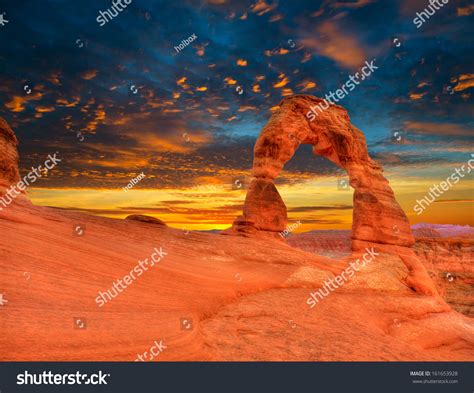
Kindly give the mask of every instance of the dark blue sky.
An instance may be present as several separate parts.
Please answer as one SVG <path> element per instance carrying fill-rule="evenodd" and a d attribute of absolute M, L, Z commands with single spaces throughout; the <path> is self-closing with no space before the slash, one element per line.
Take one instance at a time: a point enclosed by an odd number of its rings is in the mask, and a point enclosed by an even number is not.
<path fill-rule="evenodd" d="M 101 28 L 96 20 L 99 13 L 111 7 L 112 1 L 79 1 L 2 1 L 0 8 L 9 22 L 0 28 L 1 106 L 0 114 L 11 124 L 19 137 L 22 169 L 35 164 L 46 154 L 59 149 L 65 159 L 60 169 L 43 183 L 51 187 L 116 187 L 116 181 L 137 172 L 145 165 L 156 172 L 156 182 L 146 186 L 172 187 L 192 185 L 199 176 L 250 170 L 253 144 L 260 130 L 283 97 L 299 93 L 321 96 L 339 87 L 368 60 L 376 59 L 377 70 L 339 103 L 349 110 L 353 123 L 366 133 L 371 154 L 389 168 L 406 170 L 407 176 L 416 176 L 435 164 L 441 167 L 466 161 L 467 150 L 472 148 L 472 98 L 474 75 L 472 42 L 474 10 L 468 1 L 449 1 L 417 30 L 413 18 L 428 5 L 427 1 L 254 1 L 134 1 Z M 303 148 L 287 168 L 290 174 L 329 173 L 336 169 L 324 160 L 309 159 L 310 150 Z M 173 48 L 194 34 L 198 38 L 178 53 Z M 403 140 L 395 142 L 391 136 L 394 131 L 400 132 Z"/>

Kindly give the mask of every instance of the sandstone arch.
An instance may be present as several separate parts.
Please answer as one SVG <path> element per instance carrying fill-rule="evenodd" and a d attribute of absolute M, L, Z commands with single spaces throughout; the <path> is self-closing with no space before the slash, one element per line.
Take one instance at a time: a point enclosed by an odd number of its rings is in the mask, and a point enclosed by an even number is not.
<path fill-rule="evenodd" d="M 282 100 L 279 110 L 274 113 L 263 129 L 255 144 L 252 176 L 243 209 L 243 214 L 235 220 L 232 227 L 225 233 L 247 236 L 261 235 L 280 238 L 277 234 L 284 230 L 287 224 L 287 212 L 286 207 L 273 182 L 301 144 L 312 144 L 314 153 L 324 156 L 348 172 L 351 185 L 354 189 L 353 206 L 352 247 L 354 251 L 363 250 L 369 243 L 384 246 L 384 250 L 399 255 L 410 270 L 410 275 L 407 279 L 408 285 L 422 293 L 435 294 L 434 286 L 421 263 L 416 257 L 410 247 L 414 244 L 414 238 L 406 215 L 399 205 L 380 165 L 370 158 L 363 133 L 351 123 L 348 113 L 343 107 L 331 104 L 327 110 L 320 112 L 313 122 L 308 120 L 307 114 L 311 107 L 323 103 L 322 99 L 306 95 L 297 95 Z"/>
<path fill-rule="evenodd" d="M 306 116 L 309 108 L 323 101 L 319 98 L 301 95 L 285 99 L 281 103 L 280 108 L 270 119 L 258 138 L 254 149 L 253 178 L 250 184 L 244 207 L 243 216 L 236 220 L 234 228 L 236 232 L 251 233 L 253 226 L 254 230 L 277 233 L 284 230 L 287 224 L 286 208 L 273 183 L 285 165 L 292 157 L 300 144 L 312 144 L 314 153 L 325 157 L 348 172 L 351 185 L 354 189 L 354 200 L 352 238 L 358 240 L 405 246 L 412 246 L 414 241 L 407 217 L 397 202 L 393 192 L 384 176 L 382 167 L 369 157 L 363 133 L 351 124 L 347 111 L 340 106 L 332 105 L 320 114 L 311 123 Z"/>

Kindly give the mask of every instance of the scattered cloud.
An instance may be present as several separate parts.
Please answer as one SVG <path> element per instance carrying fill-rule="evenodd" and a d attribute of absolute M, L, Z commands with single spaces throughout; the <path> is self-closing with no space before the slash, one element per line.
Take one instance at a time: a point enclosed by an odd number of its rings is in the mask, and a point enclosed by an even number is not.
<path fill-rule="evenodd" d="M 255 13 L 259 16 L 261 16 L 267 13 L 276 9 L 278 3 L 276 2 L 272 4 L 268 4 L 265 0 L 257 0 L 257 2 L 253 4 L 250 8 L 250 12 Z"/>
<path fill-rule="evenodd" d="M 467 16 L 471 15 L 474 11 L 474 4 L 472 4 L 462 7 L 458 7 L 457 10 L 457 15 L 461 17 L 463 16 Z"/>
<path fill-rule="evenodd" d="M 307 36 L 301 40 L 303 45 L 308 49 L 312 49 L 321 55 L 330 58 L 343 67 L 349 69 L 355 69 L 361 66 L 368 57 L 366 51 L 352 33 L 344 33 L 333 21 L 326 21 L 319 24 L 315 30 L 316 34 L 312 34 L 311 36 Z"/>
<path fill-rule="evenodd" d="M 91 80 L 95 78 L 98 74 L 98 70 L 86 70 L 88 71 L 84 71 L 81 75 L 81 78 L 85 80 Z"/>
<path fill-rule="evenodd" d="M 428 122 L 408 121 L 404 121 L 404 127 L 410 132 L 416 134 L 432 135 L 443 136 L 449 135 L 464 136 L 472 136 L 474 131 L 472 127 L 467 126 L 453 123 L 442 123 Z"/>
<path fill-rule="evenodd" d="M 461 91 L 474 87 L 474 74 L 464 74 L 457 78 L 458 79 L 454 81 L 457 81 L 457 85 L 455 86 L 453 90 L 458 92 Z"/>

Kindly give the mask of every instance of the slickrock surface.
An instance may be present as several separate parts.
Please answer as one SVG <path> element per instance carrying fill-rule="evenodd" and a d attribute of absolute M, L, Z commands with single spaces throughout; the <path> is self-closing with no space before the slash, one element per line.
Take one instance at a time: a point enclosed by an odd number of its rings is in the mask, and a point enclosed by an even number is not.
<path fill-rule="evenodd" d="M 132 220 L 118 220 L 33 205 L 17 198 L 12 204 L 0 211 L 0 293 L 7 302 L 0 306 L 0 361 L 58 360 L 113 360 L 132 361 L 161 339 L 167 348 L 154 360 L 285 360 L 289 361 L 340 360 L 472 360 L 474 356 L 474 321 L 452 309 L 441 297 L 412 291 L 410 281 L 414 277 L 407 267 L 413 264 L 410 248 L 398 245 L 382 247 L 377 243 L 380 254 L 348 282 L 331 292 L 312 309 L 306 304 L 309 294 L 323 287 L 325 281 L 338 275 L 363 254 L 360 250 L 338 261 L 293 248 L 283 242 L 270 238 L 229 236 L 183 231 L 160 225 L 148 225 Z M 164 254 L 161 259 L 100 308 L 96 301 L 99 291 L 106 292 L 117 280 L 128 274 L 142 261 L 150 257 L 158 249 Z M 10 148 L 3 157 L 15 157 Z"/>
<path fill-rule="evenodd" d="M 0 360 L 133 360 L 151 346 L 155 340 L 163 339 L 168 348 L 155 360 L 472 360 L 474 356 L 474 321 L 453 310 L 439 297 L 419 295 L 406 286 L 407 268 L 400 258 L 392 254 L 379 255 L 365 270 L 360 270 L 352 280 L 328 295 L 312 310 L 306 303 L 309 294 L 323 286 L 326 279 L 341 273 L 357 255 L 337 261 L 292 248 L 281 241 L 190 232 L 154 225 L 145 230 L 143 223 L 126 220 L 118 220 L 30 205 L 20 205 L 16 202 L 0 213 L 0 291 L 8 301 L 0 310 Z M 120 294 L 100 308 L 95 302 L 98 292 L 111 288 L 113 281 L 130 272 L 139 260 L 148 259 L 156 246 L 168 254 L 161 261 L 142 275 Z M 85 320 L 85 330 L 75 327 L 75 318 Z M 192 320 L 191 330 L 183 329 L 182 319 Z M 73 230 L 79 224 L 86 229 L 81 237 Z"/>
<path fill-rule="evenodd" d="M 297 234 L 293 233 L 286 239 L 287 244 L 293 247 L 316 254 L 339 259 L 351 254 L 351 230 L 316 230 L 314 231 L 306 232 Z"/>

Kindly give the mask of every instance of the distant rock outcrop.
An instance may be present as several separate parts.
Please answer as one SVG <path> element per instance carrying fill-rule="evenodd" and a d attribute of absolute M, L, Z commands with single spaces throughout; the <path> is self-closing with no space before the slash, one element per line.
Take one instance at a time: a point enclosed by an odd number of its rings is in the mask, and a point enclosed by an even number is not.
<path fill-rule="evenodd" d="M 458 237 L 456 238 L 425 237 L 418 238 L 414 247 L 414 251 L 426 267 L 440 294 L 454 309 L 470 317 L 474 317 L 474 239 Z"/>
<path fill-rule="evenodd" d="M 347 171 L 351 185 L 354 189 L 353 206 L 352 249 L 357 252 L 375 244 L 386 252 L 399 254 L 411 273 L 407 278 L 407 285 L 421 293 L 434 295 L 436 291 L 424 267 L 410 248 L 415 242 L 407 217 L 399 205 L 380 165 L 370 158 L 363 132 L 351 124 L 348 113 L 342 106 L 330 105 L 328 109 L 319 113 L 315 120 L 310 122 L 306 115 L 311 108 L 323 102 L 322 99 L 306 95 L 297 95 L 282 100 L 279 109 L 272 116 L 257 139 L 254 149 L 253 176 L 247 194 L 242 215 L 235 220 L 233 226 L 223 233 L 250 236 L 262 235 L 282 238 L 277 234 L 284 230 L 287 224 L 287 214 L 286 207 L 273 182 L 301 144 L 312 144 L 314 154 L 321 155 Z"/>
<path fill-rule="evenodd" d="M 130 215 L 125 218 L 127 220 L 132 220 L 142 222 L 149 224 L 164 226 L 167 226 L 167 224 L 161 220 L 154 217 L 143 215 Z"/>
<path fill-rule="evenodd" d="M 7 187 L 20 181 L 20 178 L 18 165 L 19 159 L 17 149 L 18 141 L 14 133 L 6 121 L 0 117 L 0 158 L 1 156 L 0 165 L 0 188 Z"/>
<path fill-rule="evenodd" d="M 468 225 L 460 226 L 462 225 L 442 224 L 419 223 L 412 226 L 412 229 L 415 237 L 433 237 L 437 238 L 440 237 L 444 238 L 448 237 L 453 238 L 453 237 L 460 238 L 474 238 L 474 228 Z"/>

